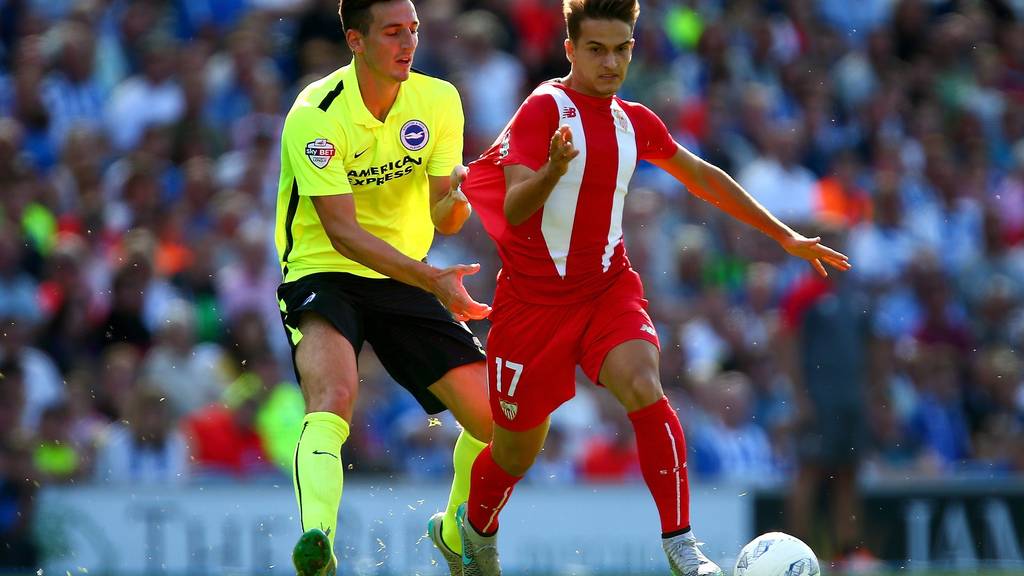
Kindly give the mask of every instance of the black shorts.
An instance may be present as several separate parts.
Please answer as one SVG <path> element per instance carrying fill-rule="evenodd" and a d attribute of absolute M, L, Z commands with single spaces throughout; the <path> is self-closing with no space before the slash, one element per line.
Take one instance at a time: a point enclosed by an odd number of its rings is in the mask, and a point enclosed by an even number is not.
<path fill-rule="evenodd" d="M 321 315 L 349 341 L 358 355 L 364 341 L 368 341 L 388 373 L 414 396 L 428 414 L 435 414 L 447 409 L 427 388 L 456 367 L 484 360 L 485 355 L 480 343 L 464 323 L 458 322 L 433 294 L 392 279 L 373 279 L 340 272 L 325 272 L 312 274 L 279 286 L 277 294 L 282 308 L 282 320 L 288 333 L 294 359 L 295 348 L 292 333 L 297 331 L 301 312 L 311 311 Z"/>

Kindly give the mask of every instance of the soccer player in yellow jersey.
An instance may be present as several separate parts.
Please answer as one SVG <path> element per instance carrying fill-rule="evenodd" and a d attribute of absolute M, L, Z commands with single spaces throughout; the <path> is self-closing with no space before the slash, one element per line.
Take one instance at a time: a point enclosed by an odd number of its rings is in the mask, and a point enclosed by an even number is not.
<path fill-rule="evenodd" d="M 343 481 L 342 446 L 347 438 L 358 389 L 357 356 L 364 340 L 370 342 L 387 371 L 431 414 L 450 409 L 463 428 L 454 448 L 455 477 L 447 510 L 429 519 L 429 533 L 455 575 L 461 575 L 461 545 L 454 517 L 456 506 L 467 499 L 471 464 L 491 436 L 492 423 L 487 399 L 482 349 L 463 321 L 487 317 L 491 308 L 472 299 L 462 285 L 462 276 L 478 272 L 478 264 L 437 269 L 424 262 L 435 230 L 445 234 L 457 233 L 471 212 L 458 186 L 467 170 L 461 164 L 464 120 L 458 92 L 451 84 L 419 73 L 411 68 L 417 44 L 418 19 L 410 0 L 341 0 L 339 12 L 353 62 L 303 89 L 291 108 L 283 129 L 276 234 L 283 275 L 278 297 L 307 411 L 294 459 L 294 482 L 303 533 L 292 553 L 298 576 L 330 576 L 337 570 L 333 546 Z"/>

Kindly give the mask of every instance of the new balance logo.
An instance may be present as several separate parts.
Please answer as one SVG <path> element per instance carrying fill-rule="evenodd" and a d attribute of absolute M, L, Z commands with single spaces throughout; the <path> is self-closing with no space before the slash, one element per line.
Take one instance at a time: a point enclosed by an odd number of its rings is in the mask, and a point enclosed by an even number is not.
<path fill-rule="evenodd" d="M 647 324 L 643 324 L 640 329 L 640 330 L 649 334 L 657 338 L 657 334 L 655 330 L 651 325 Z"/>
<path fill-rule="evenodd" d="M 311 454 L 318 455 L 328 455 L 335 458 L 335 459 L 339 459 L 338 455 L 334 454 L 334 453 L 322 451 L 314 450 Z"/>
<path fill-rule="evenodd" d="M 499 400 L 500 406 L 505 416 L 510 420 L 514 420 L 517 414 L 518 410 L 518 405 L 513 402 L 508 402 L 503 400 Z"/>
<path fill-rule="evenodd" d="M 563 108 L 561 118 L 575 118 L 577 115 L 577 109 L 574 107 L 567 107 L 569 106 Z"/>

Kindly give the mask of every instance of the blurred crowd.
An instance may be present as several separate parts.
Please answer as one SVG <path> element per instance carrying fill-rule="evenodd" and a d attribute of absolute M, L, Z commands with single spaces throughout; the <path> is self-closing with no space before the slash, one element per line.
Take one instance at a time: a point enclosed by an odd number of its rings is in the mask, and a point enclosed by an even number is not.
<path fill-rule="evenodd" d="M 629 256 L 645 282 L 662 345 L 665 390 L 683 414 L 694 480 L 748 483 L 791 479 L 802 461 L 840 451 L 872 479 L 957 474 L 989 478 L 1024 471 L 1024 1 L 861 0 L 854 10 L 846 0 L 643 0 L 630 76 L 620 95 L 651 106 L 685 147 L 724 169 L 783 221 L 848 253 L 855 268 L 824 280 L 752 229 L 730 220 L 651 166 L 639 168 L 624 215 Z M 0 532 L 10 541 L 25 528 L 19 509 L 45 483 L 162 483 L 286 474 L 303 411 L 274 294 L 280 275 L 273 240 L 280 130 L 289 105 L 301 87 L 350 61 L 333 0 L 9 0 L 0 4 Z M 421 0 L 418 68 L 456 83 L 466 110 L 466 162 L 490 145 L 533 85 L 566 74 L 560 0 Z M 366 351 L 360 405 L 345 457 L 351 471 L 435 478 L 450 470 L 451 418 L 428 419 Z M 639 480 L 631 427 L 613 402 L 580 376 L 579 396 L 556 414 L 546 450 L 530 474 L 535 482 Z M 489 302 L 499 262 L 475 219 L 458 236 L 439 239 L 430 258 L 437 264 L 482 261 L 484 272 L 468 280 L 471 293 Z M 487 322 L 472 326 L 485 339 Z"/>

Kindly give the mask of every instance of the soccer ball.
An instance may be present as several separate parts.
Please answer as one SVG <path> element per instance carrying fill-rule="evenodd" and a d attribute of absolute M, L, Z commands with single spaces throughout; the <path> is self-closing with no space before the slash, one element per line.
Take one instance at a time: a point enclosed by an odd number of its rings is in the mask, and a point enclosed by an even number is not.
<path fill-rule="evenodd" d="M 818 576 L 821 571 L 816 556 L 809 546 L 796 537 L 780 532 L 771 532 L 759 536 L 744 546 L 740 553 L 733 571 L 733 576 Z"/>

